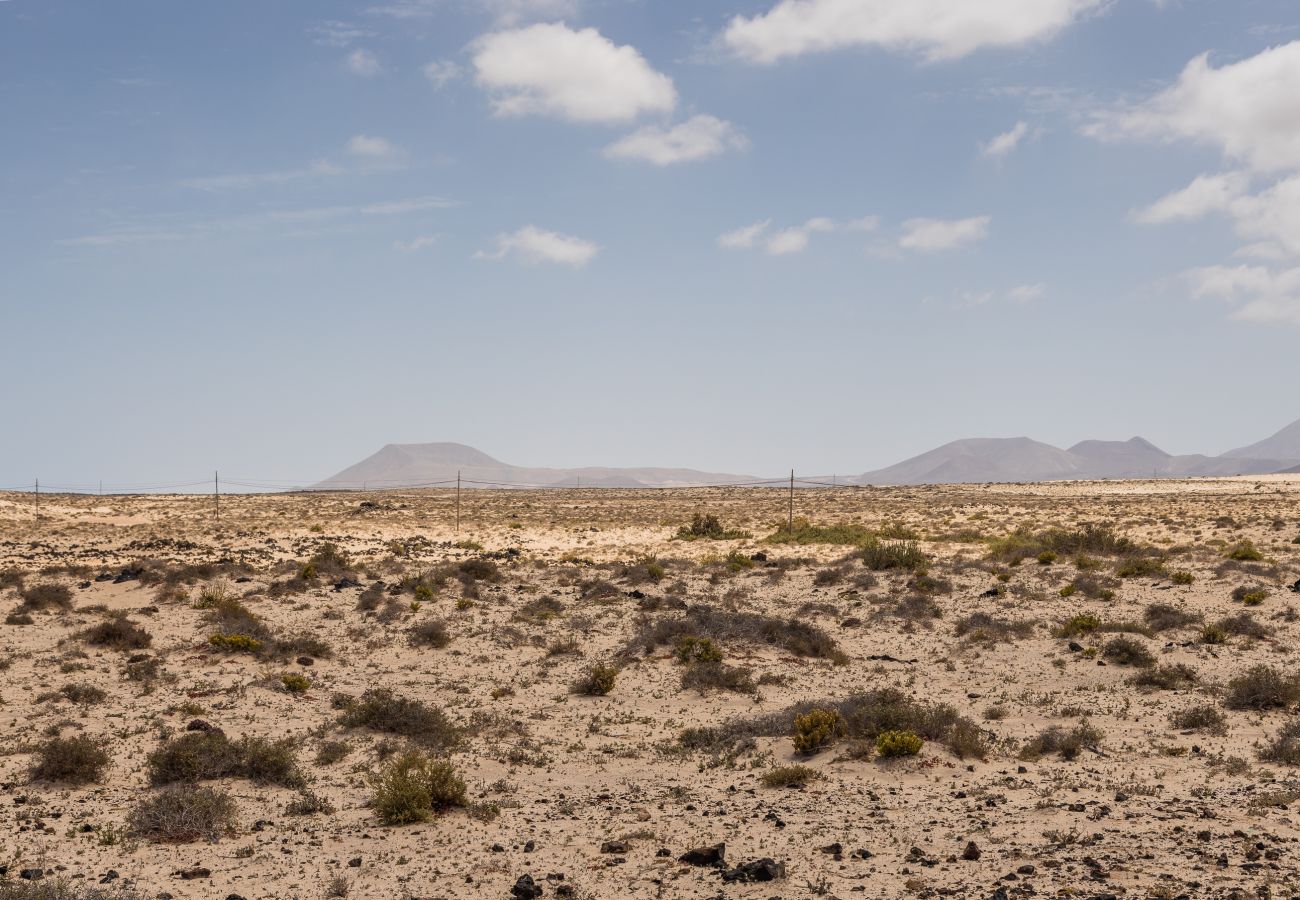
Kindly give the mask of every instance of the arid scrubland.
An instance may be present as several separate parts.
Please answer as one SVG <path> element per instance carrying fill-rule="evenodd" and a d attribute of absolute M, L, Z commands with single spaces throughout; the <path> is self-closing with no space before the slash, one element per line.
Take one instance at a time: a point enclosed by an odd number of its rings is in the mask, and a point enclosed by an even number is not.
<path fill-rule="evenodd" d="M 1300 894 L 1300 665 L 1300 478 L 798 490 L 790 529 L 784 492 L 764 490 L 465 492 L 457 534 L 454 494 L 445 492 L 222 496 L 218 526 L 211 497 L 43 497 L 38 520 L 29 495 L 0 495 L 0 899 L 22 898 L 897 897 L 1286 897 Z"/>

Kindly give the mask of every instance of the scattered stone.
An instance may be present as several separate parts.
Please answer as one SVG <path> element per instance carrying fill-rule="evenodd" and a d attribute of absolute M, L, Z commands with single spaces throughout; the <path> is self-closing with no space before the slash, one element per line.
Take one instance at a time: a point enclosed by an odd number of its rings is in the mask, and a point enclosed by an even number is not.
<path fill-rule="evenodd" d="M 768 882 L 785 878 L 785 864 L 777 862 L 771 858 L 762 858 L 736 867 L 723 873 L 722 877 L 724 882 L 740 882 L 744 883 L 757 882 Z"/>
<path fill-rule="evenodd" d="M 696 848 L 688 851 L 679 857 L 679 861 L 692 865 L 701 866 L 722 866 L 725 861 L 725 842 L 714 845 Z"/>
<path fill-rule="evenodd" d="M 518 900 L 528 900 L 543 896 L 543 889 L 533 881 L 534 880 L 530 874 L 524 874 L 519 877 L 511 889 L 511 895 Z"/>

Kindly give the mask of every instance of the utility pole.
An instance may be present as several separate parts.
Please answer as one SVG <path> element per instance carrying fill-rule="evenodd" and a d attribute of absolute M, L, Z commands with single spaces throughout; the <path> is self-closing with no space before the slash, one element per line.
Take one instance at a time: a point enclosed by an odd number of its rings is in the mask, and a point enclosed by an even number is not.
<path fill-rule="evenodd" d="M 456 534 L 459 534 L 460 527 L 461 505 L 461 472 L 459 469 L 457 475 L 456 500 L 456 521 L 455 528 Z"/>
<path fill-rule="evenodd" d="M 219 473 L 214 470 L 214 511 L 215 525 L 219 530 L 220 524 L 219 495 Z"/>
<path fill-rule="evenodd" d="M 794 469 L 792 469 L 790 477 L 789 490 L 788 531 L 793 535 L 794 488 Z"/>
<path fill-rule="evenodd" d="M 39 520 L 40 514 L 40 501 L 39 478 L 35 478 L 35 513 L 37 520 Z"/>

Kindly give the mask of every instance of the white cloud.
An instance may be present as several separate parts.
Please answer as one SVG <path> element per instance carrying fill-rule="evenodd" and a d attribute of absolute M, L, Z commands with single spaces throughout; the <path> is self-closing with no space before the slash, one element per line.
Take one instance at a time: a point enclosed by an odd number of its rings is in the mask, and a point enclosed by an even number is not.
<path fill-rule="evenodd" d="M 925 218 L 914 218 L 903 222 L 903 232 L 898 244 L 901 249 L 928 252 L 953 249 L 982 240 L 987 236 L 991 219 L 988 215 L 956 220 L 944 220 Z"/>
<path fill-rule="evenodd" d="M 575 0 L 479 0 L 480 4 L 502 25 L 512 26 L 524 21 L 549 20 L 560 20 L 576 16 L 579 10 L 579 3 Z"/>
<path fill-rule="evenodd" d="M 1101 114 L 1085 131 L 1100 139 L 1138 138 L 1166 141 L 1189 140 L 1216 147 L 1229 159 L 1240 161 L 1259 173 L 1300 169 L 1300 103 L 1295 102 L 1300 81 L 1300 40 L 1215 69 L 1204 54 L 1188 62 L 1174 85 L 1136 106 Z"/>
<path fill-rule="evenodd" d="M 579 268 L 586 266 L 600 250 L 599 246 L 592 242 L 575 237 L 545 230 L 530 225 L 510 234 L 501 234 L 496 239 L 496 249 L 492 251 L 481 251 L 475 254 L 475 258 L 495 260 L 516 257 L 528 263 L 554 263 Z"/>
<path fill-rule="evenodd" d="M 993 158 L 1003 158 L 1011 153 L 1029 133 L 1029 126 L 1025 121 L 1016 122 L 1014 127 L 1008 131 L 998 135 L 982 147 L 982 151 L 985 156 Z"/>
<path fill-rule="evenodd" d="M 376 203 L 361 206 L 358 211 L 364 215 L 400 215 L 437 209 L 451 208 L 459 205 L 454 201 L 435 196 L 423 196 Z"/>
<path fill-rule="evenodd" d="M 766 219 L 720 235 L 717 242 L 720 247 L 727 249 L 749 249 L 753 247 L 760 236 L 770 227 L 772 220 Z"/>
<path fill-rule="evenodd" d="M 848 221 L 845 225 L 846 230 L 852 231 L 867 232 L 874 231 L 880 226 L 880 217 L 875 215 L 871 215 Z"/>
<path fill-rule="evenodd" d="M 435 245 L 438 241 L 438 235 L 419 235 L 407 241 L 395 241 L 394 248 L 404 253 L 414 253 L 426 249 Z"/>
<path fill-rule="evenodd" d="M 309 30 L 314 42 L 319 45 L 340 48 L 347 46 L 356 40 L 375 36 L 374 32 L 360 28 L 350 23 L 330 20 L 322 22 Z"/>
<path fill-rule="evenodd" d="M 1300 268 L 1274 270 L 1262 267 L 1242 266 L 1234 267 L 1210 266 L 1189 270 L 1184 276 L 1196 297 L 1211 297 L 1237 304 L 1233 314 L 1235 318 L 1261 323 L 1280 322 L 1300 325 Z"/>
<path fill-rule="evenodd" d="M 731 150 L 744 150 L 748 145 L 748 140 L 730 123 L 709 115 L 698 115 L 673 127 L 646 126 L 607 147 L 604 152 L 607 157 L 643 160 L 660 166 L 715 157 Z"/>
<path fill-rule="evenodd" d="M 1146 208 L 1133 214 L 1135 221 L 1144 224 L 1159 224 L 1173 221 L 1199 219 L 1212 212 L 1223 212 L 1229 210 L 1234 202 L 1245 193 L 1249 185 L 1249 177 L 1239 171 L 1213 175 L 1201 175 L 1186 187 L 1167 195 Z"/>
<path fill-rule="evenodd" d="M 245 189 L 283 184 L 298 180 L 316 177 L 331 177 L 343 174 L 343 169 L 325 160 L 319 160 L 299 169 L 253 173 L 235 173 L 186 179 L 180 182 L 182 187 L 211 192 Z"/>
<path fill-rule="evenodd" d="M 807 247 L 813 233 L 834 231 L 835 225 L 831 220 L 821 217 L 808 220 L 802 225 L 786 228 L 771 236 L 765 243 L 765 250 L 770 255 L 786 255 L 803 252 Z"/>
<path fill-rule="evenodd" d="M 356 135 L 347 142 L 346 148 L 348 153 L 356 157 L 373 161 L 386 161 L 401 157 L 402 151 L 385 138 L 362 135 Z"/>
<path fill-rule="evenodd" d="M 461 67 L 453 61 L 447 60 L 439 60 L 428 63 L 423 69 L 424 76 L 434 87 L 440 89 L 461 76 L 462 72 Z"/>
<path fill-rule="evenodd" d="M 671 112 L 676 105 L 677 93 L 670 77 L 654 70 L 634 47 L 616 45 L 591 27 L 575 31 L 562 24 L 540 24 L 486 35 L 477 42 L 473 61 L 478 83 L 492 94 L 493 108 L 498 115 L 511 116 L 537 114 L 584 122 L 627 122 L 646 112 Z"/>
<path fill-rule="evenodd" d="M 1007 293 L 1008 299 L 1018 303 L 1026 303 L 1040 300 L 1046 295 L 1047 285 L 1042 283 L 1020 285 L 1012 288 Z"/>
<path fill-rule="evenodd" d="M 353 74 L 363 77 L 371 77 L 379 73 L 380 67 L 378 60 L 371 52 L 362 48 L 358 48 L 348 55 L 346 59 L 346 65 Z"/>
<path fill-rule="evenodd" d="M 1108 0 L 781 0 L 766 13 L 751 17 L 735 16 L 722 35 L 722 43 L 741 58 L 755 63 L 772 63 L 784 58 L 857 46 L 872 46 L 917 52 L 931 60 L 959 58 L 983 47 L 1015 46 L 1050 38 L 1085 14 L 1103 8 Z"/>

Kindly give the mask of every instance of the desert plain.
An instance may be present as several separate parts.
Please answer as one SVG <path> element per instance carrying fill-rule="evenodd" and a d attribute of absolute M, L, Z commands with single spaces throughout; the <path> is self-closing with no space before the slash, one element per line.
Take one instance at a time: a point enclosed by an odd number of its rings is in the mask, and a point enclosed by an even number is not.
<path fill-rule="evenodd" d="M 463 491 L 432 491 L 194 496 L 50 496 L 0 494 L 0 898 L 318 898 L 1287 897 L 1300 895 L 1300 475 L 1215 479 L 795 490 L 766 489 Z"/>

